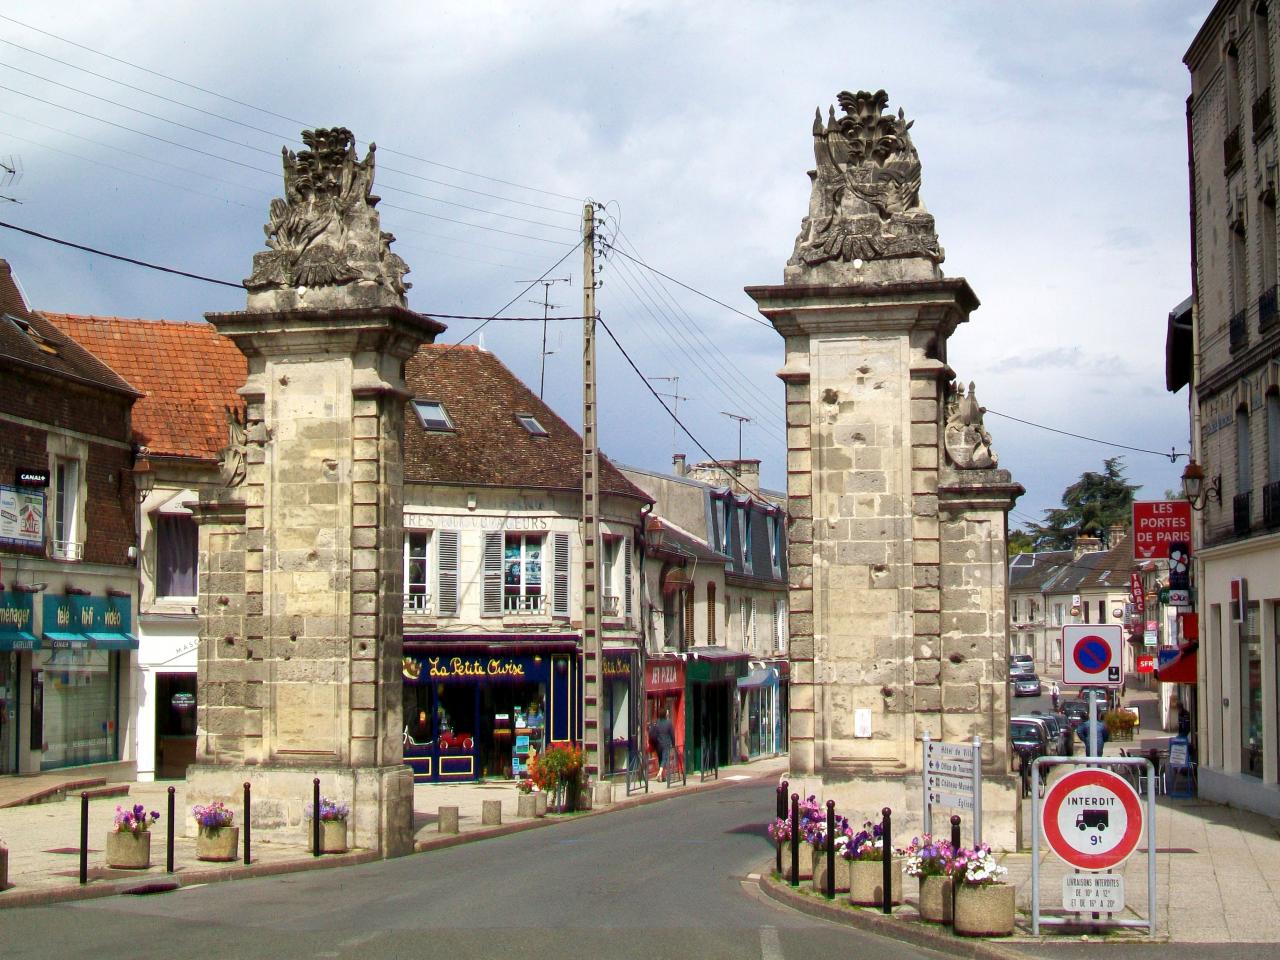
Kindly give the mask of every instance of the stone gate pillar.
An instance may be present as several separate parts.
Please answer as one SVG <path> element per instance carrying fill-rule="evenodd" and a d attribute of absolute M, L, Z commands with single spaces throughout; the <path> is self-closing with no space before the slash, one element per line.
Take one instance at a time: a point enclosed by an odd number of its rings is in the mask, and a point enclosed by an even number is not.
<path fill-rule="evenodd" d="M 972 387 L 964 394 L 947 362 L 947 339 L 979 304 L 964 278 L 944 278 L 934 222 L 919 199 L 920 165 L 904 116 L 884 113 L 885 93 L 840 93 L 841 116 L 816 117 L 813 129 L 816 160 L 810 206 L 781 285 L 747 289 L 784 339 L 788 454 L 792 783 L 836 802 L 852 821 L 892 806 L 899 829 L 918 830 L 921 816 L 921 740 L 923 733 L 952 742 L 984 738 L 984 839 L 1011 849 L 1016 844 L 1018 798 L 1007 755 L 1006 517 L 1022 490 L 996 462 Z"/>
<path fill-rule="evenodd" d="M 192 801 L 239 800 L 242 781 L 253 782 L 253 830 L 288 830 L 301 841 L 314 778 L 319 776 L 324 796 L 350 805 L 349 843 L 392 856 L 412 851 L 412 775 L 402 761 L 401 685 L 402 613 L 402 429 L 405 398 L 404 361 L 445 327 L 405 308 L 404 262 L 389 249 L 393 236 L 381 232 L 372 192 L 374 148 L 359 162 L 349 130 L 304 131 L 309 150 L 284 153 L 285 199 L 272 201 L 267 251 L 255 255 L 246 311 L 206 315 L 248 358 L 243 417 L 235 415 L 221 467 L 225 488 L 195 509 L 201 525 L 199 692 L 197 762 L 189 777 Z"/>

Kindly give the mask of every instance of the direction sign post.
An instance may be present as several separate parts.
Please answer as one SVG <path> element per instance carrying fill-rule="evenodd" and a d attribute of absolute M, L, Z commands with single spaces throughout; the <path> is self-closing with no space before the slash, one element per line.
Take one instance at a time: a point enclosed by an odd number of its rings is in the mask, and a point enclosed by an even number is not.
<path fill-rule="evenodd" d="M 974 735 L 971 744 L 958 744 L 933 741 L 927 731 L 923 737 L 922 791 L 925 833 L 932 833 L 932 807 L 941 806 L 972 812 L 975 847 L 982 841 L 982 809 L 981 804 L 982 766 L 981 737 Z"/>
<path fill-rule="evenodd" d="M 1111 870 L 1132 854 L 1145 828 L 1147 856 L 1147 916 L 1144 920 L 1110 917 L 1104 921 L 1092 920 L 1095 925 L 1147 928 L 1148 935 L 1154 937 L 1156 928 L 1156 813 L 1154 767 L 1149 759 L 1134 757 L 1081 758 L 1077 757 L 1040 757 L 1032 762 L 1032 778 L 1040 778 L 1042 768 L 1061 765 L 1077 767 L 1050 785 L 1042 801 L 1033 803 L 1032 874 L 1032 935 L 1039 937 L 1041 925 L 1062 926 L 1078 922 L 1069 916 L 1042 916 L 1040 906 L 1040 863 L 1041 839 L 1044 835 L 1052 851 L 1067 864 L 1083 871 Z M 1092 911 L 1114 913 L 1123 906 L 1123 879 L 1097 872 L 1066 877 L 1063 889 L 1064 908 L 1074 912 Z M 1147 791 L 1145 809 L 1129 781 L 1107 768 L 1136 768 L 1146 771 Z"/>

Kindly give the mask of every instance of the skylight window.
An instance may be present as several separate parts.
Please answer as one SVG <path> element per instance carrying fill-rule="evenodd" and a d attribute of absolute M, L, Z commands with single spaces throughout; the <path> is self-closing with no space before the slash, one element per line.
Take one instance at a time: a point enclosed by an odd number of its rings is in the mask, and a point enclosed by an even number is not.
<path fill-rule="evenodd" d="M 25 320 L 5 312 L 3 319 L 8 321 L 29 338 L 35 346 L 47 353 L 57 355 L 57 348 L 36 330 Z"/>
<path fill-rule="evenodd" d="M 533 415 L 526 414 L 516 414 L 517 418 L 520 423 L 531 435 L 543 437 L 548 436 L 548 432 Z"/>
<path fill-rule="evenodd" d="M 445 432 L 455 430 L 454 425 L 441 402 L 415 399 L 413 403 L 419 420 L 424 429 L 431 431 Z"/>

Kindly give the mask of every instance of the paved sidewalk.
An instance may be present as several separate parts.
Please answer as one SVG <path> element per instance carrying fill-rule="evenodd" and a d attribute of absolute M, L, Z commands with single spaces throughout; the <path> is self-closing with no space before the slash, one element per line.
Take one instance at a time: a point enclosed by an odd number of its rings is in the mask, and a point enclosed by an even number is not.
<path fill-rule="evenodd" d="M 129 796 L 89 800 L 89 885 L 79 887 L 80 797 L 75 793 L 64 800 L 0 809 L 0 843 L 9 848 L 9 891 L 0 892 L 0 906 L 105 895 L 131 887 L 162 882 L 191 883 L 360 862 L 375 855 L 357 850 L 346 856 L 312 857 L 301 827 L 295 840 L 254 833 L 252 841 L 252 865 L 207 863 L 196 860 L 194 835 L 187 837 L 181 821 L 175 837 L 175 875 L 165 873 L 167 789 L 175 787 L 175 809 L 180 821 L 201 798 L 190 797 L 183 780 L 128 784 Z M 415 786 L 414 825 L 419 850 L 557 822 L 555 816 L 535 820 L 517 818 L 518 790 L 513 781 Z M 128 806 L 139 803 L 162 814 L 162 819 L 152 830 L 151 869 L 142 871 L 108 869 L 104 861 L 104 845 L 117 805 Z M 626 798 L 624 783 L 615 783 L 613 803 L 598 812 L 607 812 L 744 779 L 775 779 L 786 764 L 786 758 L 770 758 L 721 769 L 719 780 L 690 777 L 686 787 L 651 784 L 648 796 L 641 792 Z M 439 806 L 459 806 L 459 835 L 439 834 L 437 822 Z M 481 825 L 482 801 L 500 799 L 504 826 L 497 828 Z"/>

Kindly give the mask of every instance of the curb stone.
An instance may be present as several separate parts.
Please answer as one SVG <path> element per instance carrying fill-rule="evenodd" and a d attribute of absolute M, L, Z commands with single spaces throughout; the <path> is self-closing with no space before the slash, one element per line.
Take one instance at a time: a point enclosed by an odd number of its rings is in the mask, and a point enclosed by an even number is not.
<path fill-rule="evenodd" d="M 855 927 L 882 937 L 930 949 L 952 956 L 967 957 L 973 960 L 1027 960 L 1028 955 L 1001 944 L 979 938 L 970 939 L 935 930 L 934 925 L 907 921 L 867 910 L 849 907 L 794 891 L 788 884 L 773 877 L 773 864 L 769 863 L 759 874 L 759 886 L 762 893 L 774 901 L 812 916 Z"/>
<path fill-rule="evenodd" d="M 95 882 L 85 886 L 71 885 L 40 889 L 19 889 L 12 885 L 0 893 L 0 909 L 37 906 L 122 895 L 139 888 L 172 883 L 177 889 L 198 885 L 358 865 L 384 859 L 374 851 L 357 851 L 345 854 L 326 855 L 318 858 L 308 854 L 305 858 L 220 869 L 182 869 L 173 874 L 141 872 L 135 877 Z M 420 853 L 503 836 L 589 817 L 604 815 L 679 797 L 767 778 L 744 780 L 721 779 L 688 785 L 676 791 L 625 797 L 605 807 L 580 812 L 570 818 L 537 818 L 469 832 L 416 841 L 413 853 Z"/>

